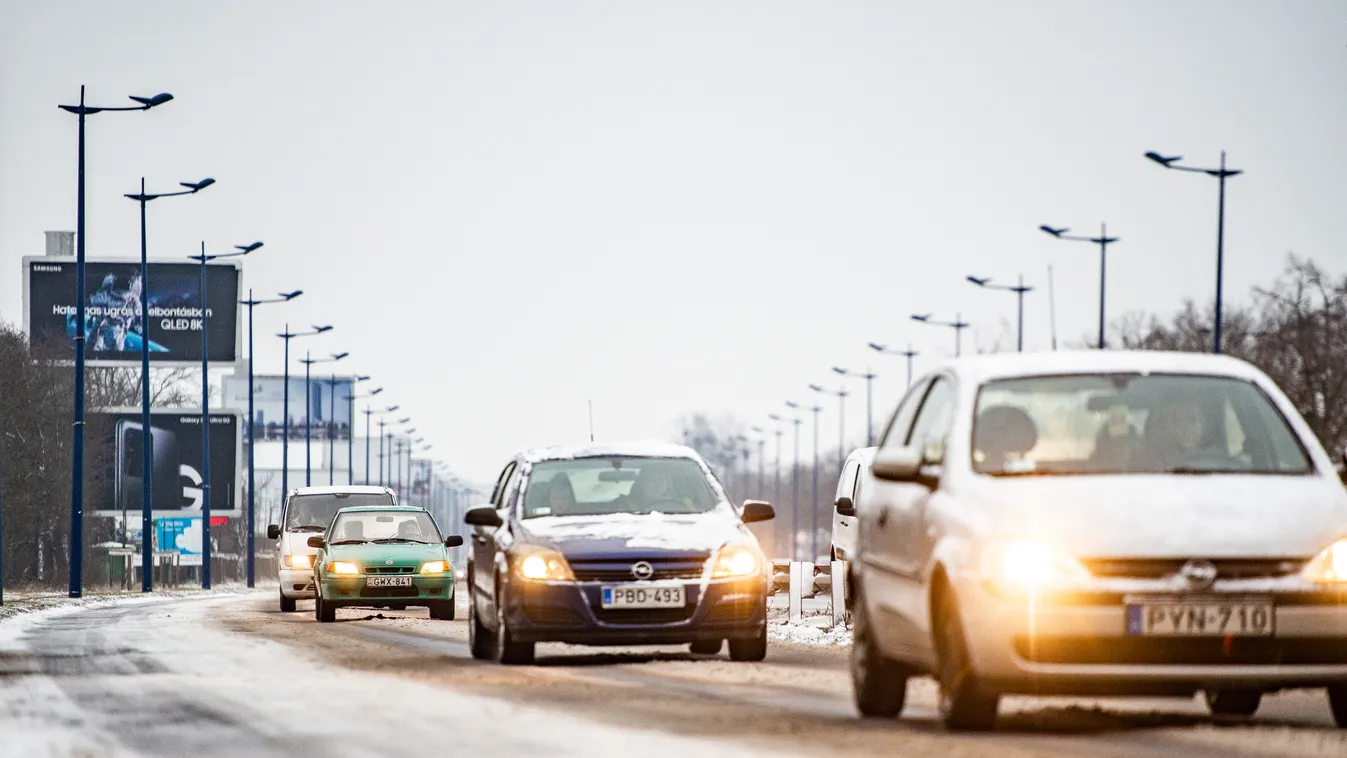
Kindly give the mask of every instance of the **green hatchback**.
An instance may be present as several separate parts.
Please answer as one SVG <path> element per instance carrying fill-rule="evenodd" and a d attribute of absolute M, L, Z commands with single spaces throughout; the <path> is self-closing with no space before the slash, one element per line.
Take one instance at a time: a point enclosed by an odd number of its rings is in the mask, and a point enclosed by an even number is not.
<path fill-rule="evenodd" d="M 455 617 L 454 594 L 455 574 L 447 549 L 463 545 L 463 537 L 456 535 L 443 538 L 432 516 L 422 508 L 391 506 L 366 506 L 339 509 L 325 535 L 310 537 L 307 543 L 319 551 L 314 560 L 316 597 L 315 616 L 319 622 L 334 622 L 337 608 L 355 606 L 403 609 L 409 606 L 427 606 L 433 619 L 451 620 Z"/>

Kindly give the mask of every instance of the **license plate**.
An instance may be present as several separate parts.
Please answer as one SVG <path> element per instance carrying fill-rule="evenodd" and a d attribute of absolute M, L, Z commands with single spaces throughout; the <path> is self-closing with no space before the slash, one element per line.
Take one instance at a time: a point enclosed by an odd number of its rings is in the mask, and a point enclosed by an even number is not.
<path fill-rule="evenodd" d="M 683 585 L 647 585 L 630 585 L 608 586 L 602 588 L 602 608 L 609 609 L 679 608 L 685 606 L 685 594 Z"/>
<path fill-rule="evenodd" d="M 412 586 L 412 576 L 372 576 L 366 578 L 366 586 L 371 587 L 408 587 Z"/>
<path fill-rule="evenodd" d="M 1275 626 L 1275 608 L 1272 602 L 1264 600 L 1200 601 L 1157 601 L 1134 602 L 1126 605 L 1127 631 L 1128 636 L 1193 636 L 1197 637 L 1250 636 L 1272 636 Z"/>

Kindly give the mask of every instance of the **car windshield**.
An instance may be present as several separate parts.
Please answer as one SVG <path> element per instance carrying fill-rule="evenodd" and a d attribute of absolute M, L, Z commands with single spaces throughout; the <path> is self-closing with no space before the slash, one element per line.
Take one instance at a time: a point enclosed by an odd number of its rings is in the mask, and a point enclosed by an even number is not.
<path fill-rule="evenodd" d="M 1307 454 L 1282 414 L 1262 391 L 1251 382 L 1228 377 L 1195 375 L 1118 374 L 1018 378 L 987 383 L 979 391 L 973 428 L 973 467 L 976 472 L 1000 476 L 1117 473 L 1228 473 L 1305 474 L 1312 471 Z"/>
<path fill-rule="evenodd" d="M 288 504 L 285 522 L 286 531 L 325 531 L 339 509 L 361 506 L 390 506 L 395 504 L 390 493 L 327 493 L 325 494 L 305 494 L 293 496 Z"/>
<path fill-rule="evenodd" d="M 719 501 L 701 466 L 693 459 L 637 458 L 599 458 L 541 462 L 533 465 L 524 498 L 522 517 L 606 515 L 610 514 L 701 513 L 715 509 Z"/>
<path fill-rule="evenodd" d="M 436 543 L 442 541 L 439 531 L 430 516 L 424 512 L 390 511 L 354 511 L 339 514 L 331 529 L 329 540 L 331 544 L 374 542 Z"/>

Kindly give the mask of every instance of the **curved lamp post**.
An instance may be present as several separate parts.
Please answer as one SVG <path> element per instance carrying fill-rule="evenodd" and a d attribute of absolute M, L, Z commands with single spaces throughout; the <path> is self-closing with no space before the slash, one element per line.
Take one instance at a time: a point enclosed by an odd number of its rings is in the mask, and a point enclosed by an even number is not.
<path fill-rule="evenodd" d="M 1106 276 L 1107 246 L 1121 239 L 1116 237 L 1108 237 L 1106 231 L 1106 224 L 1101 223 L 1101 234 L 1097 237 L 1092 237 L 1067 234 L 1069 228 L 1054 228 L 1047 225 L 1040 225 L 1040 230 L 1058 239 L 1085 242 L 1098 245 L 1100 249 L 1100 276 L 1098 349 L 1106 349 L 1106 329 L 1105 306 Z"/>
<path fill-rule="evenodd" d="M 328 358 L 315 359 L 306 351 L 306 357 L 299 360 L 306 366 L 305 381 L 305 421 L 306 467 L 305 486 L 311 486 L 311 434 L 313 422 L 311 391 L 311 365 L 322 363 L 333 363 L 341 360 L 348 356 L 348 352 L 333 354 Z"/>
<path fill-rule="evenodd" d="M 951 322 L 933 320 L 930 314 L 912 314 L 911 320 L 929 325 L 949 327 L 953 329 L 955 333 L 956 351 L 954 356 L 959 357 L 961 354 L 961 333 L 963 329 L 969 327 L 969 323 L 961 321 L 960 315 L 956 314 L 955 320 Z"/>
<path fill-rule="evenodd" d="M 1007 291 L 1016 293 L 1018 302 L 1017 323 L 1017 352 L 1022 352 L 1023 348 L 1023 297 L 1025 293 L 1032 291 L 1033 287 L 1028 287 L 1023 284 L 1023 276 L 1019 275 L 1019 284 L 1015 286 L 992 284 L 990 278 L 982 278 L 969 275 L 966 280 L 985 289 Z"/>

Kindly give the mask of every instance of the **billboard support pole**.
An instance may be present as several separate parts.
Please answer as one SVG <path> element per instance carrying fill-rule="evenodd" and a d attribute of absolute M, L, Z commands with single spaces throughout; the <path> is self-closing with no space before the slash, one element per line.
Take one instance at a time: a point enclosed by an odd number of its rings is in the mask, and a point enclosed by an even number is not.
<path fill-rule="evenodd" d="M 211 575 L 210 466 L 209 420 L 208 327 L 209 320 L 206 313 L 207 273 L 207 265 L 208 257 L 205 253 L 205 244 L 203 239 L 201 253 L 201 279 L 200 286 L 202 329 L 202 405 L 201 416 L 202 430 L 201 434 L 202 456 L 202 554 L 201 587 L 206 590 L 211 589 Z"/>
<path fill-rule="evenodd" d="M 312 406 L 310 386 L 311 367 L 312 361 L 310 353 L 306 350 L 306 357 L 301 361 L 306 365 L 305 382 L 305 406 L 304 415 L 305 421 L 306 463 L 305 486 L 311 486 L 311 448 Z"/>
<path fill-rule="evenodd" d="M 152 499 L 153 486 L 152 443 L 150 405 L 149 341 L 150 319 L 148 312 L 149 288 L 147 253 L 146 191 L 144 178 L 142 176 L 140 198 L 141 264 L 141 339 L 142 427 L 141 431 L 142 463 L 142 593 L 151 593 L 153 580 Z"/>
<path fill-rule="evenodd" d="M 289 429 L 288 401 L 289 393 L 289 342 L 294 335 L 289 332 L 288 322 L 285 327 L 285 333 L 280 335 L 284 342 L 283 398 L 283 411 L 282 482 L 282 490 L 281 497 L 283 502 L 288 494 L 288 467 Z"/>
<path fill-rule="evenodd" d="M 248 377 L 249 386 L 248 397 L 248 420 L 245 426 L 248 437 L 248 491 L 246 585 L 250 589 L 255 587 L 255 457 L 256 434 L 253 427 L 255 420 L 254 389 L 254 342 L 253 313 L 256 302 L 250 287 L 248 299 Z"/>
<path fill-rule="evenodd" d="M 86 332 L 85 327 L 85 131 L 86 110 L 85 103 L 85 88 L 82 84 L 78 109 L 77 243 L 75 365 L 72 471 L 70 551 L 68 596 L 76 599 L 82 596 L 83 546 L 83 512 L 85 353 Z"/>
<path fill-rule="evenodd" d="M 329 442 L 329 450 L 328 454 L 329 464 L 329 486 L 333 486 L 335 482 L 335 395 L 336 379 L 335 372 L 332 372 L 329 384 L 329 415 L 327 423 Z"/>

